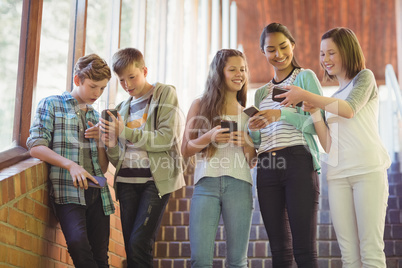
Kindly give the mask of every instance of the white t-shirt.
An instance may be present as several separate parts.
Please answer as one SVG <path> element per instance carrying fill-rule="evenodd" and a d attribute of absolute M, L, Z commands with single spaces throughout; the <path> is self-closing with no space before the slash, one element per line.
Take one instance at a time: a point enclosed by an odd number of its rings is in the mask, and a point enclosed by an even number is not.
<path fill-rule="evenodd" d="M 132 129 L 138 128 L 142 129 L 148 116 L 148 106 L 149 100 L 152 96 L 153 92 L 153 89 L 144 95 L 139 98 L 135 99 L 133 98 L 130 104 L 130 110 L 129 115 L 126 126 Z M 134 169 L 150 169 L 150 162 L 147 151 L 140 149 L 134 144 L 127 141 L 126 147 L 127 146 L 124 159 L 121 167 L 122 169 L 127 168 Z M 117 176 L 116 180 L 117 182 L 132 183 L 144 183 L 154 178 L 150 177 L 143 177 L 136 175 L 138 176 L 129 177 Z"/>
<path fill-rule="evenodd" d="M 354 117 L 349 119 L 338 116 L 327 112 L 326 116 L 332 140 L 330 151 L 328 157 L 328 167 L 327 180 L 349 177 L 378 171 L 382 171 L 390 166 L 390 158 L 382 142 L 378 133 L 378 117 L 379 103 L 378 90 L 373 73 L 369 69 L 364 69 L 345 87 L 335 92 L 332 97 L 340 99 L 346 100 L 352 108 L 354 112 Z"/>
<path fill-rule="evenodd" d="M 204 177 L 214 177 L 218 178 L 222 176 L 230 176 L 236 179 L 242 180 L 252 184 L 252 179 L 251 172 L 242 147 L 237 146 L 230 143 L 223 143 L 218 146 L 215 154 L 211 158 L 207 159 L 200 153 L 196 154 L 196 162 L 194 176 L 194 184 Z M 238 124 L 238 131 L 246 131 L 249 117 L 244 113 L 237 115 L 224 115 L 221 119 L 236 121 Z"/>

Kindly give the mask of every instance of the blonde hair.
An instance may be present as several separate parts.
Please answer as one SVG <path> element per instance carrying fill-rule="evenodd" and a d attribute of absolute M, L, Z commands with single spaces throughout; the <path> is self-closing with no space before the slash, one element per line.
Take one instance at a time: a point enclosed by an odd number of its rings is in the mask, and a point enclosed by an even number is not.
<path fill-rule="evenodd" d="M 89 79 L 95 81 L 101 81 L 105 79 L 110 80 L 111 78 L 111 71 L 105 60 L 104 60 L 96 54 L 89 54 L 78 59 L 77 63 L 75 64 L 74 71 L 74 77 L 76 74 L 82 83 L 85 79 Z"/>

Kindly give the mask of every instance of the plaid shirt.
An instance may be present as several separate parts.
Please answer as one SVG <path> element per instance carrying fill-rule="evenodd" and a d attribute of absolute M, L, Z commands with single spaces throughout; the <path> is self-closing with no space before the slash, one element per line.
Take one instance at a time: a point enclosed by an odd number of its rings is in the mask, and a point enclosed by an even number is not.
<path fill-rule="evenodd" d="M 80 110 L 76 99 L 68 92 L 64 92 L 62 95 L 52 96 L 42 99 L 38 105 L 35 117 L 32 125 L 30 129 L 30 136 L 27 141 L 27 146 L 29 149 L 35 146 L 43 145 L 48 147 L 58 154 L 73 161 L 79 165 L 84 166 L 83 141 L 80 140 L 80 132 L 85 131 L 85 127 L 80 119 Z M 53 187 L 51 187 L 50 194 L 54 199 L 57 204 L 67 204 L 72 203 L 85 205 L 85 190 L 83 189 L 74 187 L 72 179 L 68 170 L 55 166 L 51 165 L 49 176 Z M 101 189 L 101 196 L 105 215 L 113 214 L 115 209 L 108 186 Z M 97 145 L 94 139 L 90 139 L 90 147 L 93 166 L 96 176 L 104 176 L 101 169 L 98 159 Z M 86 121 L 90 121 L 95 125 L 99 120 L 99 113 L 92 108 L 92 106 L 88 106 L 88 110 L 86 114 Z"/>

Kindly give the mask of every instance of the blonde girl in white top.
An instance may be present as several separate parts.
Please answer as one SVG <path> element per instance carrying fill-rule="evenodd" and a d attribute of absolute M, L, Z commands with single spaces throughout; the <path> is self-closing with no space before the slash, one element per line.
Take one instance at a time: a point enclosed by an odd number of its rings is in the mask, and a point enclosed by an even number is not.
<path fill-rule="evenodd" d="M 312 94 L 295 86 L 290 86 L 291 91 L 282 95 L 285 99 L 282 104 L 289 105 L 304 101 L 304 110 L 309 111 L 312 115 L 317 133 L 321 143 L 328 155 L 328 169 L 327 178 L 330 209 L 333 223 L 342 254 L 343 268 L 367 267 L 386 268 L 383 237 L 388 194 L 387 169 L 390 165 L 390 160 L 378 134 L 378 109 L 379 103 L 378 90 L 373 73 L 365 67 L 365 59 L 358 41 L 352 30 L 345 28 L 334 28 L 325 33 L 321 40 L 321 64 L 325 72 L 325 78 L 339 81 L 339 90 L 331 97 L 325 97 Z M 317 108 L 326 110 L 327 125 L 322 117 Z"/>
<path fill-rule="evenodd" d="M 196 163 L 194 179 L 195 187 L 191 203 L 189 234 L 190 232 L 191 267 L 213 267 L 214 242 L 220 218 L 222 216 L 226 233 L 227 267 L 247 267 L 247 254 L 253 204 L 252 195 L 252 180 L 250 170 L 251 163 L 256 153 L 253 144 L 246 131 L 248 117 L 242 112 L 246 103 L 246 98 L 248 79 L 248 71 L 245 57 L 242 52 L 232 49 L 221 49 L 215 56 L 211 64 L 205 90 L 202 96 L 194 101 L 188 113 L 186 127 L 183 139 L 182 148 L 183 156 L 188 157 L 196 155 Z M 230 133 L 223 133 L 230 129 L 220 127 L 221 120 L 231 120 L 237 122 L 238 130 Z"/>

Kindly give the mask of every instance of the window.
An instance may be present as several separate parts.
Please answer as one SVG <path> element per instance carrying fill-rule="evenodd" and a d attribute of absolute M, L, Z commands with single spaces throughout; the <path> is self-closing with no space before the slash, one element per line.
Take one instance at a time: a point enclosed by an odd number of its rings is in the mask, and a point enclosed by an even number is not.
<path fill-rule="evenodd" d="M 110 48 L 111 38 L 111 20 L 113 5 L 113 1 L 107 0 L 99 0 L 95 1 L 91 0 L 93 1 L 88 1 L 87 14 L 87 29 L 86 34 L 85 55 L 92 53 L 94 53 L 98 55 L 104 59 L 110 64 L 111 46 Z M 108 102 L 109 92 L 105 91 L 102 95 L 93 105 L 96 110 L 100 111 L 104 109 L 108 108 Z"/>
<path fill-rule="evenodd" d="M 145 40 L 146 11 L 147 1 L 141 0 L 122 0 L 121 19 L 121 25 L 120 44 L 120 48 L 124 48 L 131 47 L 139 49 L 144 54 Z M 115 104 L 117 104 L 124 100 L 128 97 L 126 92 L 120 87 L 122 86 L 117 85 L 117 89 L 115 101 Z"/>
<path fill-rule="evenodd" d="M 68 49 L 69 41 L 70 9 L 71 0 L 60 0 L 56 1 L 48 0 L 43 1 L 42 23 L 39 60 L 37 87 L 35 99 L 33 104 L 32 115 L 34 115 L 36 111 L 36 107 L 40 100 L 48 96 L 61 94 L 65 91 L 71 89 L 66 89 Z M 63 12 L 58 11 L 63 10 Z"/>
<path fill-rule="evenodd" d="M 208 68 L 208 56 L 210 52 L 211 42 L 210 4 L 208 0 L 189 1 L 177 0 L 6 0 L 0 0 L 1 45 L 0 54 L 0 66 L 3 74 L 0 78 L 2 102 L 0 112 L 3 116 L 0 122 L 1 135 L 0 142 L 0 169 L 30 156 L 24 147 L 29 134 L 31 119 L 35 113 L 38 102 L 45 97 L 60 94 L 66 90 L 71 91 L 73 68 L 77 58 L 90 53 L 96 53 L 110 63 L 112 54 L 120 47 L 135 47 L 142 51 L 149 70 L 148 79 L 149 83 L 160 82 L 175 85 L 184 116 L 193 99 L 202 92 Z M 111 108 L 116 104 L 127 98 L 127 94 L 118 85 L 116 80 L 113 76 L 108 89 L 93 107 L 99 111 L 107 107 Z M 216 13 L 219 9 L 222 0 L 214 0 Z M 218 40 L 216 44 L 222 43 Z"/>
<path fill-rule="evenodd" d="M 15 145 L 15 141 L 13 141 L 13 131 L 15 108 L 16 86 L 18 66 L 20 36 L 22 9 L 22 0 L 0 0 L 0 28 L 0 34 L 1 38 L 0 45 L 0 69 L 2 73 L 0 77 L 0 95 L 2 99 L 0 107 L 0 113 L 2 116 L 2 120 L 0 120 L 1 137 L 0 142 L 0 152 L 9 149 Z"/>

